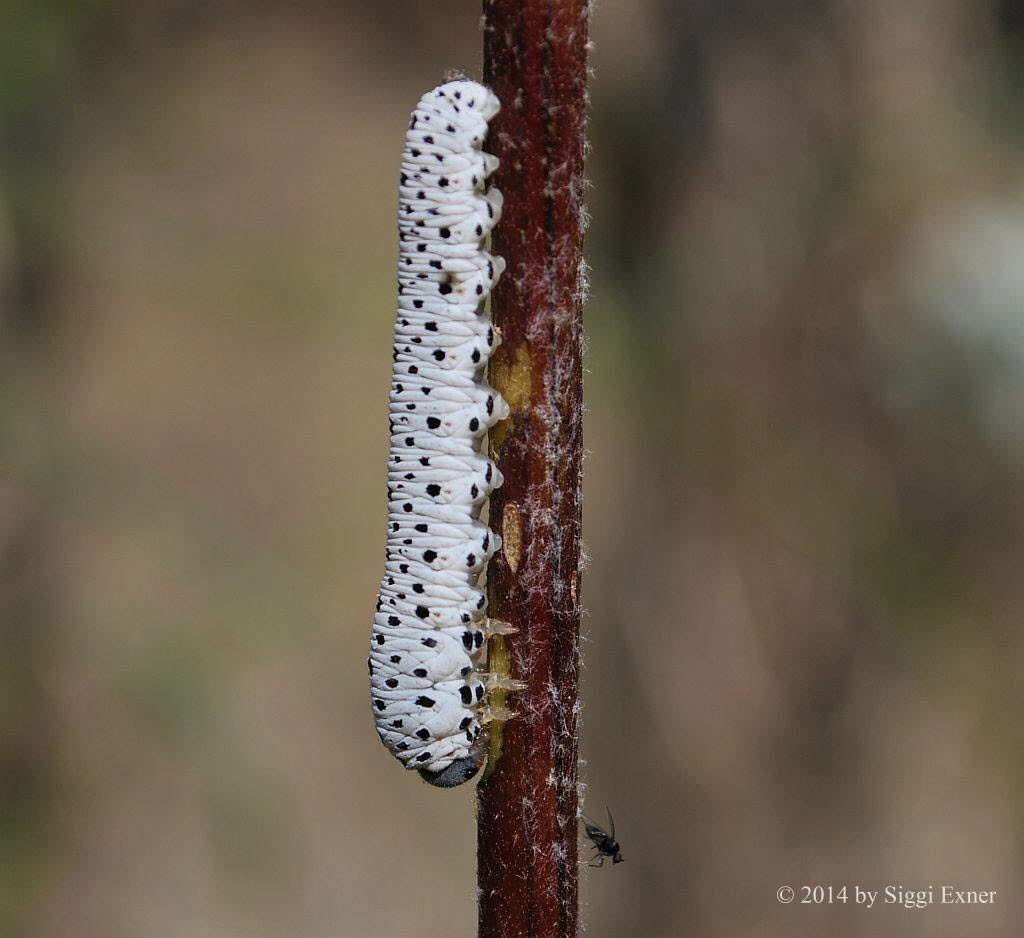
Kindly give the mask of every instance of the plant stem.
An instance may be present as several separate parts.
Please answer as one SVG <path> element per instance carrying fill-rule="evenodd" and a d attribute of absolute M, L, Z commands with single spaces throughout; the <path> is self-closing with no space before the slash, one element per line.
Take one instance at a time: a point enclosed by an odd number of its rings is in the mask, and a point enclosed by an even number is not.
<path fill-rule="evenodd" d="M 578 698 L 581 545 L 583 232 L 588 8 L 586 0 L 484 0 L 484 79 L 502 101 L 502 110 L 492 122 L 488 148 L 502 160 L 494 181 L 504 196 L 503 216 L 493 238 L 493 248 L 509 265 L 492 294 L 493 315 L 504 339 L 491 361 L 490 380 L 511 405 L 511 417 L 491 432 L 491 451 L 506 479 L 491 499 L 490 520 L 505 542 L 488 570 L 492 616 L 512 622 L 519 634 L 491 639 L 491 667 L 528 683 L 528 689 L 511 695 L 506 704 L 520 715 L 493 728 L 488 773 L 478 789 L 479 936 L 490 938 L 576 938 L 578 926 L 577 869 Z"/>

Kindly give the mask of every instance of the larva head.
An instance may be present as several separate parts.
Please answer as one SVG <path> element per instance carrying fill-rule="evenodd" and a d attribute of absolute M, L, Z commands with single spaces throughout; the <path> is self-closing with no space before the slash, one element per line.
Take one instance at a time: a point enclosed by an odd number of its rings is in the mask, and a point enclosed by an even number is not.
<path fill-rule="evenodd" d="M 474 777 L 482 766 L 486 756 L 483 734 L 478 741 L 474 744 L 468 756 L 457 759 L 445 768 L 437 771 L 422 768 L 418 770 L 422 778 L 431 785 L 441 788 L 453 788 L 465 783 Z"/>

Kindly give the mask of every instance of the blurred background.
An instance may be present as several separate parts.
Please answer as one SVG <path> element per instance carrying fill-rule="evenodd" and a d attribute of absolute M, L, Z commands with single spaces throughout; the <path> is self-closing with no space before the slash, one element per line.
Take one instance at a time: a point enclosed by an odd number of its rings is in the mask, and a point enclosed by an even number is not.
<path fill-rule="evenodd" d="M 586 511 L 587 573 L 583 745 L 588 814 L 614 811 L 626 864 L 583 873 L 582 895 L 591 938 L 1019 935 L 1024 851 L 1024 680 L 1024 0 L 736 0 L 603 0 L 594 10 Z M 376 739 L 368 708 L 364 650 L 382 561 L 397 163 L 409 109 L 452 66 L 480 76 L 479 5 L 465 2 L 293 3 L 19 0 L 0 13 L 0 936 L 240 938 L 473 935 L 475 919 L 473 790 L 434 791 L 400 770 Z M 779 906 L 774 890 L 806 883 L 998 889 L 994 907 L 919 909 Z"/>

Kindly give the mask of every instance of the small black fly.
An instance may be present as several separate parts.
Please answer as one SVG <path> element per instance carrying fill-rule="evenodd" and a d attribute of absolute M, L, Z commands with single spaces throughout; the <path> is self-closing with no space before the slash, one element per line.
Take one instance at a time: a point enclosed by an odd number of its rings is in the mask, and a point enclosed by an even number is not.
<path fill-rule="evenodd" d="M 610 812 L 606 807 L 610 829 L 610 833 L 606 832 L 601 826 L 584 816 L 583 818 L 586 836 L 592 841 L 595 853 L 591 859 L 596 861 L 587 865 L 597 868 L 602 867 L 606 858 L 611 858 L 614 865 L 623 862 L 619 844 L 615 838 L 615 824 Z"/>

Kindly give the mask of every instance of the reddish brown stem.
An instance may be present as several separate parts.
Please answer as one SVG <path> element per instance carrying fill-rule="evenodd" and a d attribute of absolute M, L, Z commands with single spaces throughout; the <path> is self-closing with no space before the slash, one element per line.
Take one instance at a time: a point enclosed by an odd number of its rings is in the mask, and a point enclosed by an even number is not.
<path fill-rule="evenodd" d="M 495 664 L 510 661 L 513 677 L 528 682 L 528 689 L 510 696 L 507 705 L 520 715 L 497 730 L 491 748 L 501 753 L 492 772 L 478 787 L 479 936 L 486 938 L 576 938 L 578 925 L 577 858 L 578 704 L 581 524 L 584 165 L 588 8 L 586 0 L 484 0 L 484 78 L 503 104 L 492 124 L 488 148 L 502 160 L 494 182 L 504 195 L 503 218 L 495 233 L 493 249 L 509 266 L 493 292 L 493 314 L 504 340 L 491 361 L 491 381 L 509 402 L 513 415 L 492 434 L 491 446 L 506 481 L 491 501 L 491 522 L 506 542 L 490 566 L 491 615 L 511 622 L 521 631 L 507 639 L 493 639 Z"/>

